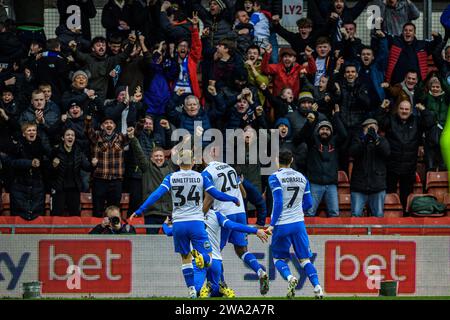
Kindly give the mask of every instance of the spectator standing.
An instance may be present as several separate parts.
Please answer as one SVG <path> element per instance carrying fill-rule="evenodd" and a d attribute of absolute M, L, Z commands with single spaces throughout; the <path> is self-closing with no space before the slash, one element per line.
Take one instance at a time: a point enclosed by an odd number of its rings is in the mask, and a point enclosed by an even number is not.
<path fill-rule="evenodd" d="M 353 168 L 350 185 L 351 195 L 351 208 L 352 216 L 358 217 L 362 216 L 363 210 L 366 203 L 368 203 L 372 216 L 379 217 L 383 217 L 384 213 L 384 203 L 386 192 L 386 163 L 390 153 L 390 147 L 386 138 L 382 137 L 378 134 L 378 123 L 375 119 L 369 118 L 362 123 L 362 130 L 359 136 L 354 136 L 348 152 L 353 159 Z"/>
<path fill-rule="evenodd" d="M 151 157 L 145 154 L 137 138 L 131 135 L 131 147 L 136 158 L 139 167 L 142 172 L 142 185 L 141 187 L 143 200 L 144 199 L 155 190 L 158 188 L 165 176 L 172 172 L 176 171 L 176 167 L 171 160 L 165 160 L 163 148 L 157 147 L 154 148 L 151 153 Z M 147 210 L 144 214 L 144 218 L 145 224 L 162 224 L 166 218 L 171 215 L 172 209 L 172 203 L 170 195 L 165 195 L 156 203 Z M 153 229 L 147 229 L 147 234 L 158 234 L 158 229 L 151 228 Z"/>
<path fill-rule="evenodd" d="M 51 182 L 52 186 L 51 191 L 51 216 L 80 216 L 80 193 L 82 188 L 81 175 L 81 168 L 85 171 L 90 171 L 92 167 L 83 151 L 75 144 L 76 138 L 74 129 L 66 129 L 63 134 L 62 140 L 62 144 L 53 151 L 51 158 L 51 165 L 52 171 L 50 175 L 52 176 Z M 93 165 L 97 164 L 94 159 Z"/>
<path fill-rule="evenodd" d="M 92 118 L 88 115 L 85 120 L 85 126 L 86 134 L 91 141 L 93 158 L 97 159 L 97 165 L 93 174 L 92 192 L 93 200 L 93 216 L 98 217 L 103 216 L 105 205 L 109 206 L 113 205 L 120 206 L 122 191 L 122 185 L 125 167 L 124 158 L 124 148 L 129 142 L 128 137 L 121 133 L 116 132 L 116 125 L 111 118 L 105 117 L 101 124 L 101 130 L 95 130 L 92 126 Z"/>
<path fill-rule="evenodd" d="M 106 53 L 106 39 L 102 37 L 97 37 L 92 40 L 91 53 L 89 54 L 84 53 L 77 50 L 77 45 L 75 41 L 69 43 L 70 48 L 72 49 L 75 60 L 85 65 L 91 76 L 91 87 L 103 102 L 106 98 L 106 97 L 110 75 L 109 75 L 116 65 L 125 62 L 131 53 L 137 36 L 131 34 L 129 37 L 129 45 L 123 52 L 114 56 L 108 56 Z"/>
<path fill-rule="evenodd" d="M 38 90 L 34 90 L 32 96 L 31 105 L 20 115 L 19 120 L 19 124 L 22 125 L 26 123 L 35 123 L 37 126 L 38 134 L 41 140 L 49 144 L 55 140 L 54 137 L 55 134 L 59 128 L 60 112 L 50 107 L 50 104 L 46 102 L 44 93 Z"/>
<path fill-rule="evenodd" d="M 26 123 L 21 126 L 22 136 L 16 144 L 14 149 L 10 155 L 9 167 L 13 170 L 13 179 L 10 190 L 11 204 L 11 215 L 16 216 L 20 216 L 24 219 L 29 221 L 33 220 L 44 213 L 45 209 L 45 186 L 44 181 L 50 153 L 50 147 L 45 141 L 40 139 L 36 123 Z"/>
<path fill-rule="evenodd" d="M 420 80 L 424 80 L 428 72 L 428 64 L 427 59 L 428 55 L 431 55 L 436 48 L 442 41 L 442 37 L 435 32 L 432 32 L 433 41 L 418 40 L 416 37 L 416 26 L 412 23 L 406 23 L 403 27 L 401 36 L 388 36 L 390 50 L 388 64 L 385 77 L 385 81 L 394 84 L 400 83 L 405 77 L 410 70 L 415 70 L 418 74 Z"/>
<path fill-rule="evenodd" d="M 311 193 L 314 200 L 313 207 L 304 215 L 309 216 L 315 216 L 319 205 L 324 197 L 327 208 L 328 217 L 335 217 L 339 216 L 339 209 L 337 188 L 338 180 L 339 156 L 339 149 L 347 138 L 347 133 L 345 127 L 340 118 L 339 108 L 337 106 L 332 120 L 334 125 L 327 120 L 318 122 L 316 117 L 313 113 L 309 113 L 307 117 L 308 120 L 299 133 L 294 136 L 294 143 L 298 144 L 304 141 L 308 144 L 307 169 L 307 176 L 311 184 Z"/>
<path fill-rule="evenodd" d="M 397 183 L 400 189 L 400 200 L 405 211 L 409 194 L 413 192 L 413 188 L 415 181 L 419 146 L 422 144 L 422 134 L 426 131 L 434 124 L 434 114 L 419 105 L 420 116 L 413 114 L 411 103 L 407 100 L 402 101 L 398 106 L 396 114 L 389 113 L 389 101 L 385 100 L 382 105 L 381 112 L 379 116 L 381 129 L 385 132 L 385 136 L 388 141 L 391 148 L 391 153 L 387 163 L 387 193 L 397 193 Z"/>

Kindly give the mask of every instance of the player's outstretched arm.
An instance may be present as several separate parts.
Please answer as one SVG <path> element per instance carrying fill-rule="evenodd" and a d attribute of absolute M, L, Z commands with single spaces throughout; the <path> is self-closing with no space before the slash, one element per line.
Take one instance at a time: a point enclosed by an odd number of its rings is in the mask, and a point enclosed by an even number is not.
<path fill-rule="evenodd" d="M 151 206 L 155 203 L 162 197 L 170 190 L 170 173 L 163 181 L 161 185 L 151 194 L 150 195 L 142 205 L 130 216 L 129 221 L 132 221 L 136 216 L 140 216 Z"/>
<path fill-rule="evenodd" d="M 280 183 L 276 177 L 276 176 L 273 175 L 269 177 L 269 186 L 272 192 L 273 198 L 273 202 L 271 218 L 271 227 L 275 226 L 282 212 L 283 204 L 283 200 L 282 189 Z"/>
<path fill-rule="evenodd" d="M 234 231 L 236 231 L 251 234 L 256 234 L 263 242 L 267 242 L 268 236 L 262 229 L 258 229 L 254 227 L 247 225 L 234 222 L 228 219 L 222 214 L 219 212 L 215 212 L 216 215 L 219 223 L 221 227 Z"/>

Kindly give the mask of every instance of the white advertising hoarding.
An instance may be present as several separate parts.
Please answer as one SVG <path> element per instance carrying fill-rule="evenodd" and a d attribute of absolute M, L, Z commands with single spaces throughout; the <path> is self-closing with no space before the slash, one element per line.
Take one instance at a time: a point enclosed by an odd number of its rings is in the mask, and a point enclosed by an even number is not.
<path fill-rule="evenodd" d="M 0 239 L 0 297 L 21 297 L 23 282 L 42 281 L 42 297 L 62 296 L 67 297 L 87 296 L 146 297 L 154 296 L 163 297 L 188 296 L 181 270 L 181 261 L 179 255 L 174 253 L 172 239 L 164 236 L 136 236 L 132 237 L 43 235 L 2 235 Z M 310 236 L 313 259 L 326 295 L 332 296 L 343 295 L 378 295 L 378 288 L 373 286 L 374 266 L 378 271 L 374 279 L 398 281 L 398 295 L 438 296 L 450 294 L 450 237 L 348 236 Z M 235 290 L 237 296 L 259 296 L 259 283 L 255 275 L 235 254 L 232 246 L 227 246 L 223 252 L 225 276 L 228 285 Z M 267 296 L 285 296 L 287 284 L 275 269 L 268 245 L 260 242 L 253 236 L 249 236 L 249 249 L 266 268 L 270 278 L 270 290 Z M 312 287 L 298 262 L 289 262 L 292 273 L 300 279 L 296 296 L 312 296 Z M 67 275 L 68 265 L 77 265 L 80 279 L 78 283 Z"/>

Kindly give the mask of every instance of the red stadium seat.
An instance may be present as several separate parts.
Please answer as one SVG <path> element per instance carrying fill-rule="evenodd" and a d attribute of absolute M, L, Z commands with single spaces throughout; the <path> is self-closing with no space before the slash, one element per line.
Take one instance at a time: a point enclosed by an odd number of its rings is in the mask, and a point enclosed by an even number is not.
<path fill-rule="evenodd" d="M 120 205 L 121 209 L 122 218 L 125 219 L 127 218 L 127 212 L 129 208 L 129 200 L 130 198 L 129 193 L 122 193 L 121 201 Z"/>
<path fill-rule="evenodd" d="M 2 209 L 1 214 L 4 216 L 10 216 L 10 197 L 9 193 L 2 193 L 2 200 L 1 198 L 2 204 Z"/>
<path fill-rule="evenodd" d="M 351 195 L 349 194 L 343 194 L 339 193 L 338 196 L 339 203 L 339 207 L 340 217 L 351 217 Z"/>
<path fill-rule="evenodd" d="M 92 198 L 92 194 L 90 193 L 82 193 L 80 194 L 81 212 L 81 217 L 92 217 L 93 207 Z"/>
<path fill-rule="evenodd" d="M 448 173 L 447 171 L 435 172 L 430 171 L 427 173 L 426 188 L 426 192 L 432 194 L 436 197 L 438 201 L 443 202 L 444 200 L 444 195 L 448 193 L 449 193 L 448 184 Z"/>
<path fill-rule="evenodd" d="M 403 215 L 403 208 L 400 201 L 398 194 L 394 193 L 389 193 L 391 194 L 386 194 L 384 208 L 384 217 L 402 217 Z"/>

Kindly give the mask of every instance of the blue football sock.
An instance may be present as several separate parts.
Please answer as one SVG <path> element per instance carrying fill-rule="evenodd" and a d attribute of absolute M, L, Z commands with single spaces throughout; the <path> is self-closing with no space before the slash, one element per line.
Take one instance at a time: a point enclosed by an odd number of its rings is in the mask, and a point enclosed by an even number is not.
<path fill-rule="evenodd" d="M 182 266 L 182 270 L 185 281 L 188 288 L 194 286 L 195 286 L 194 273 L 194 271 L 192 263 L 188 263 L 190 264 L 183 264 Z"/>
<path fill-rule="evenodd" d="M 307 263 L 302 263 L 301 265 L 304 269 L 310 281 L 314 288 L 317 285 L 319 285 L 319 281 L 316 268 L 314 266 L 310 261 L 305 262 Z"/>
<path fill-rule="evenodd" d="M 258 262 L 256 258 L 252 253 L 248 252 L 245 252 L 241 257 L 241 258 L 254 272 L 258 274 L 259 269 L 263 269 L 261 265 Z"/>
<path fill-rule="evenodd" d="M 288 265 L 287 264 L 284 260 L 276 260 L 275 263 L 275 265 L 277 269 L 281 275 L 285 280 L 288 280 L 288 278 L 291 274 L 291 272 Z"/>

